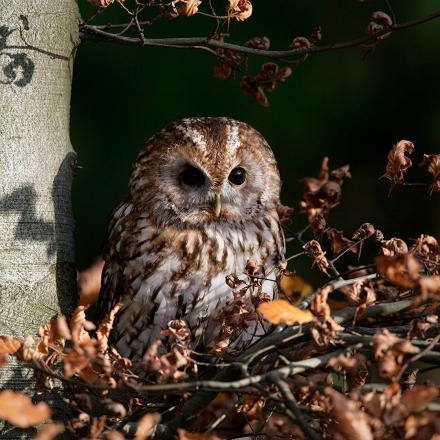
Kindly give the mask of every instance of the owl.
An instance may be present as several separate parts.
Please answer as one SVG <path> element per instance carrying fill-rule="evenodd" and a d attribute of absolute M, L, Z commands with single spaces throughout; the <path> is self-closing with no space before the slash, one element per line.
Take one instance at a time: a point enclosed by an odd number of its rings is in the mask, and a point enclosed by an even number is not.
<path fill-rule="evenodd" d="M 135 161 L 129 183 L 129 195 L 114 209 L 109 222 L 103 257 L 105 262 L 98 304 L 98 316 L 103 317 L 118 303 L 123 304 L 112 327 L 111 341 L 121 355 L 140 360 L 152 343 L 163 337 L 163 331 L 171 320 L 183 320 L 190 330 L 192 347 L 211 347 L 222 338 L 221 318 L 234 302 L 234 289 L 225 281 L 228 274 L 243 275 L 249 260 L 261 268 L 261 291 L 272 299 L 277 293 L 277 280 L 284 257 L 284 239 L 277 210 L 279 206 L 280 179 L 275 158 L 270 147 L 262 136 L 247 124 L 226 117 L 187 118 L 172 123 L 148 140 Z M 240 328 L 233 344 L 238 349 L 244 347 L 266 332 L 268 323 L 257 317 Z M 253 295 L 251 288 L 245 295 Z"/>

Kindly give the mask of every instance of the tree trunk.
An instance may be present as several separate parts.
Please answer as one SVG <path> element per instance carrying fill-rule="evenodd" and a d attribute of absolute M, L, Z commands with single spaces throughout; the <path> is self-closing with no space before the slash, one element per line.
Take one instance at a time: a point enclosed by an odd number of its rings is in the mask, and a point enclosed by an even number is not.
<path fill-rule="evenodd" d="M 58 313 L 68 313 L 75 302 L 74 227 L 71 205 L 71 185 L 76 163 L 69 137 L 69 120 L 71 81 L 75 48 L 79 42 L 78 30 L 79 14 L 76 2 L 72 0 L 0 0 L 0 259 L 0 335 L 22 336 L 35 333 L 39 326 Z M 32 374 L 17 365 L 11 363 L 0 370 L 0 388 L 21 389 L 32 389 Z"/>

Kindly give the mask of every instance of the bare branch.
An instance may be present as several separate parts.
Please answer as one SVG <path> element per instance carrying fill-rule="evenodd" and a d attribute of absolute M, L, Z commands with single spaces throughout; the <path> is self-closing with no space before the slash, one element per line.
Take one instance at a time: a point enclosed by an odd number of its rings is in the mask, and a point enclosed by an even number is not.
<path fill-rule="evenodd" d="M 377 38 L 392 31 L 397 31 L 413 27 L 436 19 L 440 17 L 440 11 L 435 12 L 422 18 L 393 25 L 370 35 L 364 35 L 351 40 L 344 42 L 298 49 L 288 50 L 266 50 L 253 48 L 224 42 L 206 37 L 158 38 L 135 38 L 118 35 L 102 30 L 102 26 L 95 26 L 84 23 L 80 25 L 80 35 L 83 41 L 88 40 L 106 42 L 113 42 L 128 45 L 134 45 L 152 47 L 165 47 L 193 49 L 224 49 L 246 54 L 265 57 L 270 59 L 287 60 L 309 54 L 319 53 L 339 50 L 373 44 L 377 42 Z"/>

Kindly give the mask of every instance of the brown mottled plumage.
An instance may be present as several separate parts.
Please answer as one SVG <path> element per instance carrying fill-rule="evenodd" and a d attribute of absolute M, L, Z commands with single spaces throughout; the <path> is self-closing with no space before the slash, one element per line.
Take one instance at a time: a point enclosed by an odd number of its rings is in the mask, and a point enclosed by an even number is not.
<path fill-rule="evenodd" d="M 219 314 L 229 307 L 233 299 L 233 289 L 226 284 L 225 277 L 230 274 L 242 275 L 248 260 L 252 259 L 264 267 L 264 272 L 274 278 L 279 275 L 279 264 L 284 258 L 284 241 L 277 212 L 279 204 L 280 178 L 272 151 L 262 136 L 247 124 L 226 118 L 189 118 L 171 124 L 151 138 L 140 152 L 133 169 L 130 181 L 130 193 L 113 211 L 108 229 L 102 287 L 98 304 L 98 313 L 102 317 L 119 301 L 123 306 L 116 318 L 111 336 L 114 344 L 122 355 L 139 359 L 172 319 L 184 319 L 191 329 L 194 345 L 213 345 L 220 337 Z M 236 348 L 247 344 L 265 331 L 262 321 L 252 321 L 239 335 L 235 342 Z M 272 281 L 263 281 L 263 291 L 273 297 L 278 286 Z"/>

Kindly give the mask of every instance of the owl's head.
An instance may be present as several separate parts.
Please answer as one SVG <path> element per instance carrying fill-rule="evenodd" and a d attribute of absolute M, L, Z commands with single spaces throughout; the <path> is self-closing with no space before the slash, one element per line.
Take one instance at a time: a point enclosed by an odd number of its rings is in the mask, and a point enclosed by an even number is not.
<path fill-rule="evenodd" d="M 184 119 L 171 124 L 151 138 L 140 152 L 133 169 L 130 181 L 131 196 L 136 207 L 147 210 L 158 225 L 164 226 L 171 225 L 186 227 L 204 226 L 208 223 L 217 222 L 240 223 L 260 217 L 263 212 L 275 210 L 279 203 L 280 179 L 276 162 L 271 149 L 263 137 L 255 130 L 245 123 L 226 118 L 214 117 Z"/>

